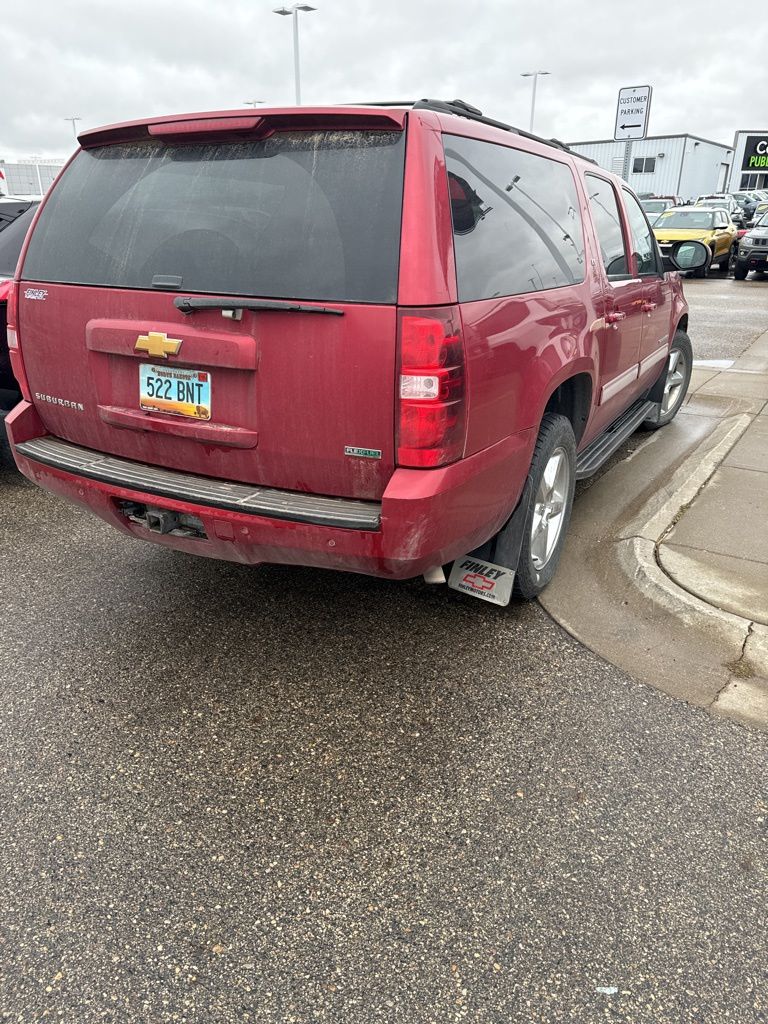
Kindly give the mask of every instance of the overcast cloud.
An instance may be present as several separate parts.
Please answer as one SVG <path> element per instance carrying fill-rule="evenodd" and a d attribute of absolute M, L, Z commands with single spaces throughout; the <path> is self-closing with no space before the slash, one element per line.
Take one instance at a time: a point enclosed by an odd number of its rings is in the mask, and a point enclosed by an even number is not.
<path fill-rule="evenodd" d="M 528 128 L 531 80 L 519 78 L 520 71 L 549 70 L 552 76 L 539 80 L 535 131 L 569 141 L 610 138 L 617 92 L 622 85 L 653 85 L 650 134 L 689 132 L 731 145 L 736 128 L 768 129 L 761 84 L 765 81 L 768 27 L 757 8 L 739 13 L 713 0 L 646 0 L 638 4 L 609 0 L 526 2 L 519 0 L 387 0 L 311 0 L 318 10 L 300 17 L 304 104 L 427 97 L 466 99 L 493 116 Z M 278 0 L 39 0 L 26 6 L 16 4 L 13 18 L 3 17 L 0 26 L 0 157 L 8 159 L 31 155 L 64 156 L 74 148 L 72 128 L 64 118 L 80 115 L 79 129 L 150 115 L 241 107 L 246 98 L 279 105 L 294 102 L 291 20 L 271 13 Z"/>

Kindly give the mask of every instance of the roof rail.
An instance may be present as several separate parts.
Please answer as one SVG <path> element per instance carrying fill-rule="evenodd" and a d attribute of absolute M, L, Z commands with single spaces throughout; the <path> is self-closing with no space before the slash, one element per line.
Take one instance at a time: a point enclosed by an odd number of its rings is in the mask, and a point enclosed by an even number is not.
<path fill-rule="evenodd" d="M 576 156 L 591 163 L 596 164 L 594 160 L 576 152 L 563 142 L 553 138 L 547 139 L 514 127 L 503 122 L 484 116 L 481 110 L 459 99 L 451 101 L 446 101 L 431 99 L 420 99 L 412 104 L 414 109 L 427 109 L 464 117 L 510 132 Z"/>

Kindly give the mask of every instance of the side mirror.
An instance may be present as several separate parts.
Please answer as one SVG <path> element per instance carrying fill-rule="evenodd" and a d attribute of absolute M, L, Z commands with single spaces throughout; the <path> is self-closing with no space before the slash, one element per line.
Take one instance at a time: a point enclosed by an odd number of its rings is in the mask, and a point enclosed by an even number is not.
<path fill-rule="evenodd" d="M 665 269 L 673 269 L 683 272 L 695 270 L 706 266 L 711 254 L 708 247 L 703 243 L 692 240 L 690 241 L 679 241 L 674 244 L 668 255 L 664 257 Z"/>

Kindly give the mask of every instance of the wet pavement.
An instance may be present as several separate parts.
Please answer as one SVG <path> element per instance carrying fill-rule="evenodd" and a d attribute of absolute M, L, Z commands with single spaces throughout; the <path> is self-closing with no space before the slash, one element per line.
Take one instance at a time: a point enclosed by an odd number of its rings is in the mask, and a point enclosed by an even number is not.
<path fill-rule="evenodd" d="M 691 308 L 689 330 L 696 360 L 734 360 L 766 330 L 768 315 L 768 277 L 762 278 L 752 274 L 743 283 L 724 277 L 720 271 L 712 270 L 706 279 L 686 278 L 684 282 L 684 292 Z"/>
<path fill-rule="evenodd" d="M 572 640 L 537 604 L 498 609 L 442 589 L 284 567 L 250 568 L 193 558 L 126 538 L 7 470 L 0 474 L 0 601 L 4 610 L 0 657 L 0 1020 L 19 1022 L 355 1022 L 653 1022 L 657 1024 L 750 1024 L 768 1019 L 768 859 L 768 736 L 700 711 L 637 682 Z M 705 337 L 713 352 L 735 351 L 739 340 Z M 744 287 L 736 282 L 696 281 L 698 287 Z"/>

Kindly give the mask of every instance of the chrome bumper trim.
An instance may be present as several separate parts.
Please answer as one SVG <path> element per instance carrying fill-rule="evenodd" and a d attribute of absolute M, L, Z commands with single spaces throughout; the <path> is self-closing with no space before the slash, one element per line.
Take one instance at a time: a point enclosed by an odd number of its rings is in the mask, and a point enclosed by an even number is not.
<path fill-rule="evenodd" d="M 378 503 L 313 495 L 203 477 L 136 462 L 84 448 L 52 436 L 47 436 L 16 444 L 16 452 L 34 461 L 68 472 L 133 490 L 206 506 L 271 518 L 346 529 L 373 531 L 380 529 L 381 507 Z"/>

